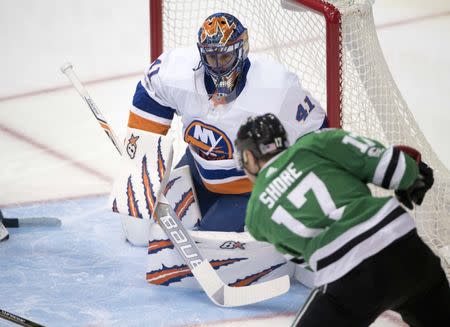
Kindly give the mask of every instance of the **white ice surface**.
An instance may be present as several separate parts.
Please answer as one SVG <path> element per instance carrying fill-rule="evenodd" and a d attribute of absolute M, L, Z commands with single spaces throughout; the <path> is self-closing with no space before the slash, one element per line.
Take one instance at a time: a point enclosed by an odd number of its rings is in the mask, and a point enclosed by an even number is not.
<path fill-rule="evenodd" d="M 43 205 L 33 205 L 20 208 L 11 208 L 4 210 L 5 217 L 50 216 L 62 218 L 62 226 L 58 228 L 33 227 L 10 229 L 10 239 L 0 245 L 0 308 L 48 326 L 183 326 L 220 320 L 239 319 L 255 316 L 272 316 L 292 314 L 304 300 L 308 293 L 307 289 L 299 285 L 293 286 L 289 294 L 261 303 L 245 307 L 228 309 L 215 306 L 206 295 L 199 291 L 160 286 L 149 286 L 145 280 L 145 272 L 146 248 L 132 247 L 121 236 L 120 221 L 105 207 L 106 197 L 89 198 L 89 199 L 65 201 Z M 3 322 L 0 318 L 0 327 Z"/>

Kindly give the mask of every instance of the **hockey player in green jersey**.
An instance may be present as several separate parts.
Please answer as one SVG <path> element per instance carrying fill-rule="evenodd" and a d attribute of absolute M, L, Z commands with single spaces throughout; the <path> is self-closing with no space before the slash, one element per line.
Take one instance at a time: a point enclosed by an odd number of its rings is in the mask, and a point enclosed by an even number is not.
<path fill-rule="evenodd" d="M 237 160 L 254 184 L 246 215 L 246 227 L 255 239 L 272 243 L 281 252 L 293 257 L 304 257 L 314 272 L 316 287 L 297 316 L 293 326 L 368 326 L 385 310 L 396 310 L 410 326 L 450 326 L 450 288 L 439 259 L 418 236 L 413 219 L 399 202 L 412 209 L 415 204 L 419 206 L 433 183 L 433 171 L 420 158 L 420 152 L 405 146 L 384 147 L 379 142 L 338 129 L 327 129 L 307 134 L 288 147 L 286 132 L 280 122 L 272 113 L 248 119 L 240 128 L 235 143 Z M 374 197 L 368 187 L 368 183 L 395 191 L 396 196 Z"/>

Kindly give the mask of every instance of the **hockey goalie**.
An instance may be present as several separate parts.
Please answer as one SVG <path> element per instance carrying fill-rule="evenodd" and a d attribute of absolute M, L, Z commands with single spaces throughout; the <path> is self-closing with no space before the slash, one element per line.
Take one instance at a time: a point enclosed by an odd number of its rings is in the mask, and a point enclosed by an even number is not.
<path fill-rule="evenodd" d="M 198 284 L 153 215 L 159 194 L 163 193 L 186 229 L 190 231 L 199 248 L 225 283 L 231 286 L 245 286 L 273 279 L 287 274 L 293 277 L 295 265 L 279 254 L 271 244 L 255 241 L 244 229 L 245 212 L 251 189 L 251 183 L 233 160 L 234 142 L 239 125 L 250 116 L 267 112 L 275 113 L 284 123 L 292 143 L 302 135 L 327 126 L 326 115 L 320 104 L 301 85 L 296 75 L 286 70 L 282 65 L 262 55 L 250 54 L 247 30 L 236 17 L 226 13 L 215 13 L 204 21 L 198 33 L 197 49 L 173 49 L 165 52 L 147 68 L 142 79 L 137 85 L 129 117 L 122 168 L 116 179 L 111 198 L 113 211 L 119 213 L 126 239 L 134 246 L 148 246 L 147 281 L 152 284 L 198 288 Z M 173 141 L 169 131 L 175 114 L 181 118 L 183 141 L 187 144 L 186 151 L 174 169 L 167 169 Z"/>

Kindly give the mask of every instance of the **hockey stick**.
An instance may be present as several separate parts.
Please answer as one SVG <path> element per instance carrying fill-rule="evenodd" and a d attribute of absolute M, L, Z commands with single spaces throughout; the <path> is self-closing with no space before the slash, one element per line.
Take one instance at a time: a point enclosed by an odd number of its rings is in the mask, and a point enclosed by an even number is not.
<path fill-rule="evenodd" d="M 71 63 L 66 63 L 60 67 L 61 72 L 65 74 L 74 87 L 85 101 L 90 109 L 105 132 L 120 154 L 122 155 L 122 151 L 116 136 L 101 112 L 100 111 L 75 73 L 73 67 Z"/>
<path fill-rule="evenodd" d="M 217 274 L 207 259 L 204 259 L 195 243 L 167 201 L 162 191 L 165 189 L 169 178 L 169 173 L 165 173 L 160 185 L 154 212 L 155 217 L 165 233 L 166 233 L 202 288 L 210 299 L 219 306 L 230 307 L 246 305 L 266 300 L 285 293 L 289 290 L 290 284 L 290 280 L 288 275 L 283 276 L 273 280 L 258 284 L 240 287 L 231 287 L 224 283 Z M 172 144 L 166 162 L 166 172 L 171 172 L 173 157 L 173 146 Z M 79 92 L 82 96 L 87 93 L 84 89 L 83 85 L 78 81 Z M 72 69 L 70 65 L 70 71 L 74 74 Z M 117 150 L 122 154 L 117 146 Z"/>
<path fill-rule="evenodd" d="M 25 218 L 3 218 L 2 221 L 5 227 L 12 228 L 25 227 L 40 226 L 53 227 L 57 227 L 61 226 L 61 220 L 57 218 L 51 217 L 27 217 Z"/>
<path fill-rule="evenodd" d="M 154 214 L 161 227 L 168 236 L 200 285 L 210 299 L 217 305 L 225 307 L 232 307 L 246 305 L 263 301 L 282 294 L 288 291 L 290 286 L 290 280 L 287 275 L 262 283 L 241 287 L 230 287 L 222 281 L 211 265 L 208 260 L 203 257 L 195 242 L 188 233 L 173 209 L 169 204 L 162 191 L 165 187 L 168 181 L 169 174 L 165 173 L 160 185 L 160 190 L 157 199 Z M 173 159 L 173 146 L 171 146 L 169 155 L 166 161 L 166 172 L 170 172 Z"/>
<path fill-rule="evenodd" d="M 39 226 L 56 227 L 61 226 L 61 220 L 57 218 L 49 217 L 44 217 L 10 218 L 5 218 L 1 210 L 0 211 L 0 220 L 5 227 L 12 228 L 24 227 Z"/>
<path fill-rule="evenodd" d="M 288 275 L 283 276 L 273 280 L 253 285 L 238 287 L 230 287 L 222 281 L 207 259 L 204 259 L 194 241 L 188 233 L 165 198 L 163 193 L 155 210 L 157 219 L 163 229 L 167 234 L 177 250 L 190 269 L 192 273 L 202 288 L 211 300 L 217 305 L 225 307 L 230 307 L 241 306 L 255 303 L 269 299 L 285 293 L 289 290 L 290 282 Z"/>
<path fill-rule="evenodd" d="M 24 318 L 13 314 L 1 309 L 0 310 L 0 318 L 2 318 L 12 322 L 19 325 L 27 327 L 45 327 L 42 325 Z"/>

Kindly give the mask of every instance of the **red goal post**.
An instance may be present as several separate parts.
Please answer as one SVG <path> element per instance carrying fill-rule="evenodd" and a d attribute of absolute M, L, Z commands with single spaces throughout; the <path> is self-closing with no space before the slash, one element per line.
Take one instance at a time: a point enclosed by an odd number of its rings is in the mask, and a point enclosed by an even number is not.
<path fill-rule="evenodd" d="M 149 0 L 150 16 L 151 56 L 153 61 L 163 50 L 178 47 L 195 47 L 197 32 L 204 19 L 212 13 L 222 11 L 235 15 L 249 30 L 250 52 L 262 52 L 273 57 L 299 76 L 301 82 L 327 110 L 330 126 L 339 127 L 379 140 L 385 144 L 402 144 L 412 146 L 421 152 L 424 159 L 435 171 L 435 186 L 428 194 L 422 206 L 411 212 L 414 217 L 420 234 L 441 258 L 448 277 L 450 277 L 450 173 L 436 155 L 417 124 L 392 77 L 379 44 L 372 11 L 373 0 L 248 0 L 244 1 L 230 0 Z M 374 189 L 376 194 L 386 194 Z"/>

